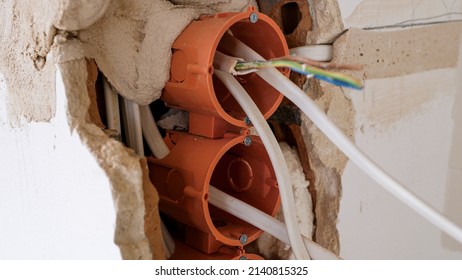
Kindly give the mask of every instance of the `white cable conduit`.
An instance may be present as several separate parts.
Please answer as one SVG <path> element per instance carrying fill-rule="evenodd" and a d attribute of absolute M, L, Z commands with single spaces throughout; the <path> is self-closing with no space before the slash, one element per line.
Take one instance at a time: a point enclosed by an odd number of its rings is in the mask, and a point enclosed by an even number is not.
<path fill-rule="evenodd" d="M 163 142 L 151 112 L 148 106 L 140 106 L 136 103 L 130 100 L 124 99 L 124 103 L 126 116 L 127 128 L 129 146 L 135 150 L 138 155 L 144 156 L 143 133 L 152 151 L 153 150 L 151 146 L 159 142 L 155 140 L 157 135 L 160 139 L 160 142 Z M 118 96 L 111 88 L 106 79 L 104 79 L 104 92 L 107 116 L 108 124 L 108 128 L 121 133 Z M 161 229 L 163 237 L 163 246 L 165 250 L 167 259 L 173 254 L 175 248 L 175 243 L 162 220 L 161 221 Z M 167 155 L 169 151 L 167 146 L 157 145 L 161 148 L 156 149 L 157 153 L 156 157 L 161 158 Z M 149 133 L 144 132 L 149 130 Z"/>
<path fill-rule="evenodd" d="M 118 96 L 111 88 L 106 78 L 104 78 L 103 81 L 104 94 L 106 107 L 106 115 L 108 126 L 108 128 L 115 131 L 120 135 L 121 131 Z"/>
<path fill-rule="evenodd" d="M 283 242 L 290 245 L 290 243 L 285 224 L 262 211 L 214 187 L 210 186 L 209 189 L 209 203 L 228 213 L 229 213 L 243 220 L 268 233 Z"/>
<path fill-rule="evenodd" d="M 237 199 L 223 192 L 212 186 L 209 186 L 209 203 L 243 220 L 272 235 L 276 238 L 289 245 L 290 243 L 285 224 L 273 217 L 248 204 Z M 150 139 L 153 141 L 147 141 L 150 148 L 156 158 L 163 158 L 169 153 L 169 149 L 163 140 L 158 130 L 151 112 L 149 106 L 140 106 L 141 119 L 143 126 L 143 133 L 146 139 Z M 304 241 L 311 255 L 315 259 L 325 259 L 325 260 L 340 259 L 336 255 L 312 241 L 309 237 L 303 236 Z"/>
<path fill-rule="evenodd" d="M 161 135 L 156 124 L 149 106 L 145 105 L 146 106 L 140 106 L 140 112 L 141 122 L 143 134 L 147 143 L 155 157 L 159 159 L 163 158 L 169 154 L 169 149 L 163 140 Z"/>
<path fill-rule="evenodd" d="M 327 62 L 332 60 L 333 56 L 333 46 L 331 45 L 314 45 L 312 46 L 303 46 L 292 48 L 289 51 L 290 55 L 292 55 L 306 58 L 317 61 Z"/>
<path fill-rule="evenodd" d="M 155 157 L 161 159 L 168 155 L 169 150 L 164 142 L 156 124 L 154 118 L 148 104 L 143 106 L 139 106 L 139 113 L 142 131 L 142 132 L 148 145 Z M 166 251 L 167 259 L 171 256 L 175 250 L 175 243 L 168 230 L 161 219 L 161 229 L 163 237 L 164 248 Z"/>
<path fill-rule="evenodd" d="M 279 189 L 284 217 L 291 247 L 297 259 L 310 259 L 309 254 L 305 247 L 300 233 L 296 215 L 292 186 L 289 173 L 285 159 L 279 145 L 270 128 L 257 106 L 239 83 L 231 74 L 215 69 L 214 73 L 224 84 L 228 89 L 247 115 L 256 129 L 266 149 L 272 164 L 279 185 Z"/>
<path fill-rule="evenodd" d="M 269 126 L 258 108 L 245 90 L 231 74 L 217 69 L 213 72 L 223 83 L 228 89 L 247 115 L 250 120 L 257 131 L 265 147 L 274 169 L 279 186 L 279 193 L 281 197 L 282 207 L 288 235 L 293 252 L 297 259 L 310 259 L 310 256 L 304 245 L 298 226 L 297 217 L 295 213 L 295 204 L 293 198 L 294 196 L 289 171 L 287 167 L 286 161 L 280 147 Z"/>
<path fill-rule="evenodd" d="M 124 103 L 126 115 L 128 136 L 127 138 L 128 146 L 135 150 L 136 153 L 140 156 L 144 156 L 144 148 L 142 134 L 142 130 L 140 116 L 139 105 L 132 101 L 124 98 Z"/>
<path fill-rule="evenodd" d="M 264 79 L 276 89 L 282 93 L 302 110 L 321 131 L 353 162 L 381 186 L 416 212 L 456 240 L 462 244 L 462 229 L 413 194 L 378 166 L 366 155 L 360 151 L 328 117 L 305 93 L 277 70 L 272 68 L 258 70 L 257 74 Z M 248 61 L 263 60 L 265 59 L 249 47 L 237 39 L 228 34 L 224 36 L 225 42 L 221 46 L 225 47 L 230 54 L 244 59 Z"/>
<path fill-rule="evenodd" d="M 290 243 L 285 224 L 275 218 L 256 208 L 234 197 L 229 195 L 214 187 L 210 186 L 209 189 L 209 203 L 219 208 L 224 211 L 229 213 L 244 221 L 249 223 L 262 230 L 270 234 L 281 241 L 289 245 Z M 314 242 L 309 238 L 302 235 L 311 257 L 314 259 L 335 260 L 339 259 L 339 257 Z"/>

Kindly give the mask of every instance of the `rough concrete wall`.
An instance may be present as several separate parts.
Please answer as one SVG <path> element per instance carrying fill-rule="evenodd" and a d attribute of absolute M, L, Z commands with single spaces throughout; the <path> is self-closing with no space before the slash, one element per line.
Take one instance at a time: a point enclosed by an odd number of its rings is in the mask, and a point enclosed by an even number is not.
<path fill-rule="evenodd" d="M 56 67 L 51 63 L 46 63 L 46 57 L 50 50 L 55 32 L 51 22 L 53 16 L 52 12 L 39 16 L 33 11 L 48 1 L 36 1 L 32 3 L 21 1 L 3 1 L 0 5 L 0 17 L 1 21 L 0 36 L 0 70 L 4 75 L 5 82 L 8 86 L 7 107 L 8 117 L 11 123 L 17 125 L 22 122 L 41 121 L 49 121 L 55 114 L 54 72 Z"/>
<path fill-rule="evenodd" d="M 309 152 L 310 165 L 315 175 L 315 180 L 311 183 L 315 190 L 316 195 L 315 210 L 315 226 L 314 241 L 334 252 L 339 254 L 339 239 L 336 226 L 341 194 L 341 176 L 348 159 L 326 138 L 308 118 L 302 115 L 302 134 Z M 304 86 L 307 93 L 347 135 L 352 136 L 354 111 L 351 102 L 343 93 L 342 89 L 323 82 L 311 79 Z M 343 23 L 341 19 L 337 1 L 309 1 L 313 18 L 313 30 L 307 34 L 307 44 L 321 44 L 332 43 L 343 31 Z"/>
<path fill-rule="evenodd" d="M 343 22 L 340 15 L 340 9 L 339 11 L 337 0 L 328 0 L 324 1 L 320 0 L 307 0 L 309 4 L 311 10 L 311 14 L 313 22 L 313 26 L 312 31 L 308 33 L 306 43 L 307 45 L 314 44 L 323 44 L 330 43 L 334 42 L 337 37 L 343 32 Z"/>

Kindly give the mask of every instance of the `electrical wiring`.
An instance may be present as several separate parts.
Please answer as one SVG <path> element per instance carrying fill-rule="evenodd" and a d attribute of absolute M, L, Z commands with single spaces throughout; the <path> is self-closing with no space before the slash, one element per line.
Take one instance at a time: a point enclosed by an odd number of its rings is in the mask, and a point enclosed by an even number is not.
<path fill-rule="evenodd" d="M 169 150 L 162 138 L 154 119 L 151 111 L 148 105 L 143 106 L 139 106 L 139 114 L 141 123 L 142 133 L 148 145 L 155 157 L 161 159 L 168 155 Z M 168 258 L 172 255 L 175 250 L 175 243 L 168 230 L 161 219 L 161 229 L 163 237 L 164 248 L 166 252 L 166 257 Z"/>
<path fill-rule="evenodd" d="M 135 150 L 136 153 L 141 156 L 144 156 L 144 149 L 140 116 L 139 105 L 133 101 L 124 98 L 125 115 L 127 126 L 127 138 L 128 146 Z"/>
<path fill-rule="evenodd" d="M 291 247 L 297 259 L 310 259 L 310 256 L 304 244 L 300 234 L 295 209 L 292 186 L 289 173 L 286 162 L 279 145 L 268 124 L 265 120 L 257 106 L 239 83 L 231 74 L 215 69 L 214 73 L 226 86 L 247 115 L 256 129 L 266 149 L 272 164 L 279 185 L 279 189 L 284 217 Z"/>
<path fill-rule="evenodd" d="M 106 107 L 106 116 L 109 130 L 110 129 L 116 131 L 116 132 L 119 136 L 121 132 L 120 118 L 119 111 L 119 104 L 118 97 L 117 93 L 114 92 L 110 86 L 106 78 L 104 78 L 103 81 L 104 95 Z"/>
<path fill-rule="evenodd" d="M 224 211 L 237 217 L 244 221 L 245 221 L 270 234 L 287 245 L 290 245 L 290 242 L 285 224 L 275 218 L 236 198 L 225 193 L 211 186 L 209 188 L 209 203 Z M 337 255 L 322 247 L 306 236 L 302 235 L 303 240 L 309 252 L 312 259 L 323 260 L 336 260 L 340 259 Z"/>
<path fill-rule="evenodd" d="M 165 144 L 159 131 L 151 111 L 149 105 L 140 106 L 140 115 L 143 135 L 149 147 L 156 158 L 161 159 L 168 155 L 169 151 L 168 147 Z"/>
<path fill-rule="evenodd" d="M 258 209 L 235 198 L 225 193 L 210 185 L 209 188 L 209 203 L 269 233 L 286 244 L 290 245 L 290 242 L 285 224 Z M 169 149 L 163 140 L 156 125 L 151 112 L 148 106 L 140 106 L 141 119 L 143 124 L 143 134 L 146 139 L 150 139 L 153 141 L 147 141 L 149 146 L 155 157 L 162 158 L 169 154 Z M 322 247 L 307 237 L 302 235 L 303 241 L 313 259 L 340 259 L 335 254 Z M 174 250 L 174 243 L 167 231 L 163 226 L 163 233 L 166 240 L 167 248 L 171 254 Z"/>
<path fill-rule="evenodd" d="M 319 62 L 320 61 L 331 61 L 333 57 L 333 46 L 329 44 L 328 44 L 323 45 L 301 46 L 289 49 L 289 53 L 293 56 L 308 58 L 311 60 Z"/>
<path fill-rule="evenodd" d="M 143 139 L 143 134 L 149 146 L 157 156 L 165 156 L 168 152 L 168 148 L 158 144 L 158 136 L 162 140 L 161 136 L 156 125 L 149 106 L 140 106 L 134 102 L 126 99 L 124 99 L 124 103 L 126 116 L 127 132 L 128 145 L 136 151 L 139 156 L 144 156 Z M 107 80 L 104 80 L 104 89 L 106 104 L 106 108 L 109 126 L 109 128 L 117 131 L 120 133 L 121 130 L 120 125 L 119 106 L 117 93 L 113 92 Z M 163 237 L 163 245 L 167 258 L 171 256 L 175 249 L 175 244 L 172 238 L 162 220 L 161 221 L 161 229 Z"/>
<path fill-rule="evenodd" d="M 349 139 L 328 117 L 323 111 L 318 108 L 314 101 L 299 88 L 277 70 L 273 68 L 266 68 L 256 73 L 283 94 L 303 111 L 324 134 L 353 162 L 381 186 L 420 215 L 449 235 L 460 243 L 462 243 L 462 229 L 405 188 L 403 185 L 389 175 L 376 164 L 366 155 L 357 148 Z M 224 47 L 228 53 L 250 61 L 259 60 L 265 60 L 261 56 L 245 44 L 229 34 L 225 34 L 222 40 Z"/>
<path fill-rule="evenodd" d="M 294 61 L 307 64 L 308 65 L 324 69 L 349 70 L 358 71 L 363 69 L 363 65 L 357 64 L 347 64 L 331 62 L 324 62 L 313 60 L 309 58 L 293 55 L 289 55 L 291 56 L 286 56 L 278 58 L 278 59 L 282 59 Z"/>
<path fill-rule="evenodd" d="M 248 61 L 243 62 L 238 60 L 234 69 L 238 72 L 252 69 L 277 68 L 287 67 L 296 72 L 305 75 L 328 82 L 334 85 L 339 86 L 351 88 L 359 90 L 362 89 L 361 81 L 358 80 L 343 74 L 330 71 L 326 70 L 297 61 L 288 59 L 276 59 L 267 61 L 266 60 Z"/>

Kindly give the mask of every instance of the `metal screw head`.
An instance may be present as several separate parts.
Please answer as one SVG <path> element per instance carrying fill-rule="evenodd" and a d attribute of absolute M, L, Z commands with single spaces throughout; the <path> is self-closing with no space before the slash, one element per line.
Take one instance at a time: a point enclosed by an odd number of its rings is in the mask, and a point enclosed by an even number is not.
<path fill-rule="evenodd" d="M 249 18 L 251 23 L 256 23 L 258 20 L 258 14 L 256 12 L 252 12 L 254 13 L 251 13 Z"/>
<path fill-rule="evenodd" d="M 252 144 L 252 140 L 250 136 L 246 136 L 243 141 L 244 145 L 246 146 L 250 146 Z"/>
<path fill-rule="evenodd" d="M 242 234 L 239 239 L 240 243 L 244 245 L 245 244 L 247 243 L 248 238 L 246 234 Z"/>
<path fill-rule="evenodd" d="M 244 119 L 245 124 L 248 126 L 250 126 L 252 124 L 250 118 L 246 116 Z"/>
<path fill-rule="evenodd" d="M 244 256 L 242 256 L 238 259 L 241 260 L 246 260 L 248 259 Z"/>

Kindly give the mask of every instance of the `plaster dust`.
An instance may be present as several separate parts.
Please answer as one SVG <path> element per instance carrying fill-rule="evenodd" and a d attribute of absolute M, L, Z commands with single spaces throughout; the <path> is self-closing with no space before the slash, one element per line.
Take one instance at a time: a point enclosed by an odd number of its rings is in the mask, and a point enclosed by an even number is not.
<path fill-rule="evenodd" d="M 296 214 L 301 234 L 310 238 L 313 234 L 313 224 L 314 217 L 311 196 L 308 190 L 309 182 L 305 179 L 305 175 L 297 151 L 292 148 L 285 142 L 281 142 L 280 146 L 287 164 L 291 178 L 292 187 L 294 194 Z M 259 251 L 265 258 L 272 259 L 294 259 L 294 257 L 290 246 L 278 240 L 269 234 L 265 232 L 261 236 L 257 241 L 257 247 Z M 282 211 L 279 211 L 277 218 L 283 221 Z"/>

